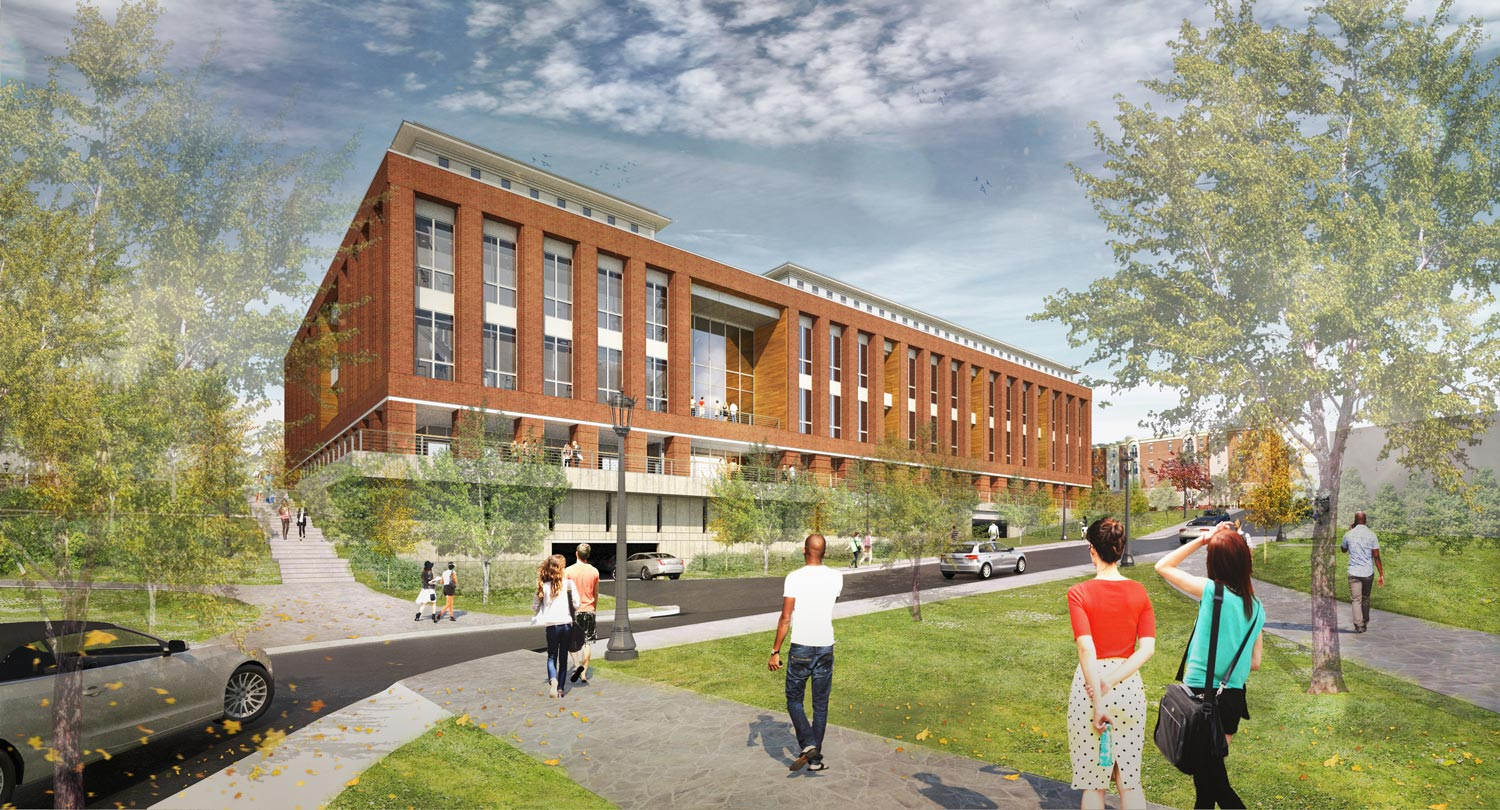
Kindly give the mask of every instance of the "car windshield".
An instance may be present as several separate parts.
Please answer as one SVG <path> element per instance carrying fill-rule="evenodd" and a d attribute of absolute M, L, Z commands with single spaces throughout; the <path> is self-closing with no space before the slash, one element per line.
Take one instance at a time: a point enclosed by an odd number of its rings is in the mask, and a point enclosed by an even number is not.
<path fill-rule="evenodd" d="M 949 553 L 956 554 L 967 554 L 976 553 L 977 546 L 970 544 L 961 544 L 952 546 Z"/>
<path fill-rule="evenodd" d="M 1221 521 L 1221 517 L 1217 516 L 1203 516 L 1193 520 L 1190 525 L 1199 526 L 1203 526 L 1214 525 Z"/>

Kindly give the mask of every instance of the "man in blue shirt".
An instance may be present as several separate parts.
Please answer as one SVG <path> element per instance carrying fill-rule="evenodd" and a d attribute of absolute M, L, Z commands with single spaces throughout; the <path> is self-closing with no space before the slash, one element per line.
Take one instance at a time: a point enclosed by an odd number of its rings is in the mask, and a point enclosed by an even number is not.
<path fill-rule="evenodd" d="M 1348 554 L 1348 576 L 1351 599 L 1351 609 L 1355 633 L 1366 633 L 1369 618 L 1372 582 L 1378 570 L 1378 585 L 1384 586 L 1384 575 L 1377 536 L 1367 525 L 1367 514 L 1361 511 L 1355 514 L 1352 526 L 1346 533 L 1340 545 L 1341 550 Z"/>

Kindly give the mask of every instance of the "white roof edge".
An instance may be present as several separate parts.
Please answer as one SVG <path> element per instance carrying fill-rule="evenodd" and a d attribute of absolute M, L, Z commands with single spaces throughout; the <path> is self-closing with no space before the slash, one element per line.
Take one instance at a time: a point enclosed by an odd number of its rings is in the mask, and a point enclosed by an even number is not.
<path fill-rule="evenodd" d="M 896 302 L 874 293 L 827 276 L 791 262 L 786 262 L 762 275 L 783 283 L 788 277 L 796 275 L 815 282 L 824 287 L 853 294 L 892 311 L 911 316 L 933 325 L 1027 358 L 1068 374 L 1079 374 L 1078 369 L 951 322 Z"/>
<path fill-rule="evenodd" d="M 411 157 L 413 148 L 420 141 L 427 141 L 442 146 L 439 151 L 452 152 L 455 157 L 463 156 L 475 163 L 488 164 L 515 175 L 521 180 L 561 191 L 600 208 L 611 208 L 621 215 L 634 219 L 658 232 L 666 228 L 673 220 L 655 211 L 601 191 L 419 123 L 403 119 L 387 151 Z"/>

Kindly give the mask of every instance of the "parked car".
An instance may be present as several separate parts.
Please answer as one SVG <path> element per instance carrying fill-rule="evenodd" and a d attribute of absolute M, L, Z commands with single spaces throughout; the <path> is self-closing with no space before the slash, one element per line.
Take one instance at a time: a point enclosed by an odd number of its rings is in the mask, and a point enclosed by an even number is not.
<path fill-rule="evenodd" d="M 1012 570 L 1019 575 L 1027 569 L 1025 555 L 999 542 L 985 541 L 956 543 L 948 553 L 939 557 L 939 569 L 945 579 L 951 579 L 958 573 L 975 574 L 981 579 L 988 579 L 998 570 Z"/>
<path fill-rule="evenodd" d="M 263 651 L 244 652 L 232 645 L 193 647 L 180 640 L 167 641 L 135 630 L 104 622 L 53 623 L 58 637 L 49 640 L 43 622 L 0 623 L 0 806 L 8 802 L 18 786 L 51 778 L 54 766 L 45 759 L 53 746 L 52 699 L 60 658 L 82 654 L 82 736 L 80 743 L 85 762 L 116 755 L 177 731 L 222 719 L 248 725 L 266 714 L 275 695 L 271 663 Z"/>
<path fill-rule="evenodd" d="M 1179 546 L 1197 538 L 1207 536 L 1215 526 L 1226 519 L 1225 514 L 1204 514 L 1194 518 L 1178 530 Z"/>
<path fill-rule="evenodd" d="M 641 552 L 629 556 L 624 569 L 626 576 L 633 572 L 639 573 L 641 580 L 650 580 L 657 576 L 667 576 L 673 580 L 678 579 L 685 570 L 685 564 L 683 560 L 673 555 L 663 552 Z"/>

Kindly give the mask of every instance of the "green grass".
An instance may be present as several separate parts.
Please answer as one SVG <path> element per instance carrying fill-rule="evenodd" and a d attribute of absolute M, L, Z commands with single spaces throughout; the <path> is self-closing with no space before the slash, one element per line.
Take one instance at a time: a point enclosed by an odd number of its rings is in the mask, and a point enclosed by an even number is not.
<path fill-rule="evenodd" d="M 839 645 L 829 722 L 888 737 L 903 746 L 923 745 L 1065 781 L 1070 780 L 1065 704 L 1076 659 L 1064 593 L 1074 580 L 925 605 L 923 623 L 913 623 L 904 609 L 836 621 Z M 1228 768 L 1237 791 L 1253 807 L 1363 808 L 1368 807 L 1493 807 L 1500 802 L 1500 722 L 1495 714 L 1345 661 L 1348 694 L 1315 697 L 1305 694 L 1310 666 L 1309 651 L 1267 635 L 1263 668 L 1249 681 L 1248 698 L 1253 719 L 1242 724 Z M 764 670 L 770 629 L 764 633 L 654 651 L 633 662 L 596 662 L 611 673 L 652 679 L 782 713 L 783 674 Z M 1156 609 L 1159 650 L 1143 671 L 1152 713 L 1163 686 L 1171 681 L 1197 606 L 1163 584 L 1148 566 L 1127 573 L 1147 585 Z M 1143 774 L 1148 799 L 1172 806 L 1191 806 L 1192 782 L 1148 749 Z"/>
<path fill-rule="evenodd" d="M 549 810 L 616 807 L 573 782 L 561 768 L 544 764 L 471 724 L 460 726 L 451 718 L 398 749 L 358 776 L 357 783 L 348 787 L 328 805 L 329 810 L 353 810 L 361 808 L 534 808 Z"/>
<path fill-rule="evenodd" d="M 1437 544 L 1415 539 L 1398 547 L 1381 548 L 1382 561 L 1386 572 L 1386 585 L 1373 587 L 1372 608 L 1500 635 L 1500 548 L 1475 542 L 1462 554 L 1441 554 Z M 1256 548 L 1255 575 L 1261 580 L 1309 593 L 1311 545 L 1266 543 Z M 1338 554 L 1334 579 L 1337 599 L 1348 602 L 1347 556 Z"/>
<path fill-rule="evenodd" d="M 190 592 L 158 592 L 156 597 L 157 621 L 150 633 L 163 638 L 202 641 L 225 634 L 253 621 L 259 616 L 259 608 L 234 599 Z M 89 598 L 88 619 L 110 622 L 147 632 L 148 596 L 144 590 L 94 590 Z M 33 621 L 42 618 L 36 606 L 35 595 L 21 588 L 0 588 L 0 622 Z M 60 602 L 55 591 L 41 591 L 50 619 L 60 619 Z"/>
<path fill-rule="evenodd" d="M 1200 514 L 1200 510 L 1190 508 L 1187 519 L 1183 517 L 1180 509 L 1135 514 L 1131 516 L 1131 538 L 1138 538 L 1184 522 Z M 1051 543 L 1061 541 L 1061 526 L 1057 522 L 1046 526 L 1028 528 L 1022 538 L 1013 537 L 1004 541 L 1015 546 L 1024 546 Z M 1070 519 L 1068 527 L 1069 540 L 1081 540 L 1078 521 L 1075 513 L 1070 509 Z M 1121 520 L 1123 516 L 1113 516 Z"/>
<path fill-rule="evenodd" d="M 233 569 L 225 571 L 223 576 L 214 578 L 212 582 L 201 583 L 206 585 L 225 584 L 260 585 L 272 585 L 281 584 L 280 566 L 267 552 L 254 557 L 243 557 Z M 126 566 L 103 565 L 96 567 L 92 573 L 92 580 L 96 582 L 123 583 L 142 583 L 141 573 Z"/>
<path fill-rule="evenodd" d="M 516 571 L 506 569 L 500 564 L 492 564 L 490 602 L 483 602 L 483 573 L 481 563 L 459 562 L 456 569 L 460 586 L 454 600 L 455 610 L 506 616 L 530 616 L 534 592 L 534 579 L 521 587 L 516 584 Z M 388 567 L 366 564 L 358 555 L 349 557 L 353 574 L 358 582 L 381 593 L 406 600 L 415 600 L 419 588 L 420 563 L 400 560 Z M 595 612 L 602 613 L 615 610 L 615 599 L 604 592 L 610 584 L 601 583 Z M 438 603 L 441 607 L 446 602 L 439 588 Z M 644 604 L 631 600 L 630 607 L 648 607 Z M 530 578 L 536 576 L 532 566 L 526 574 Z"/>

